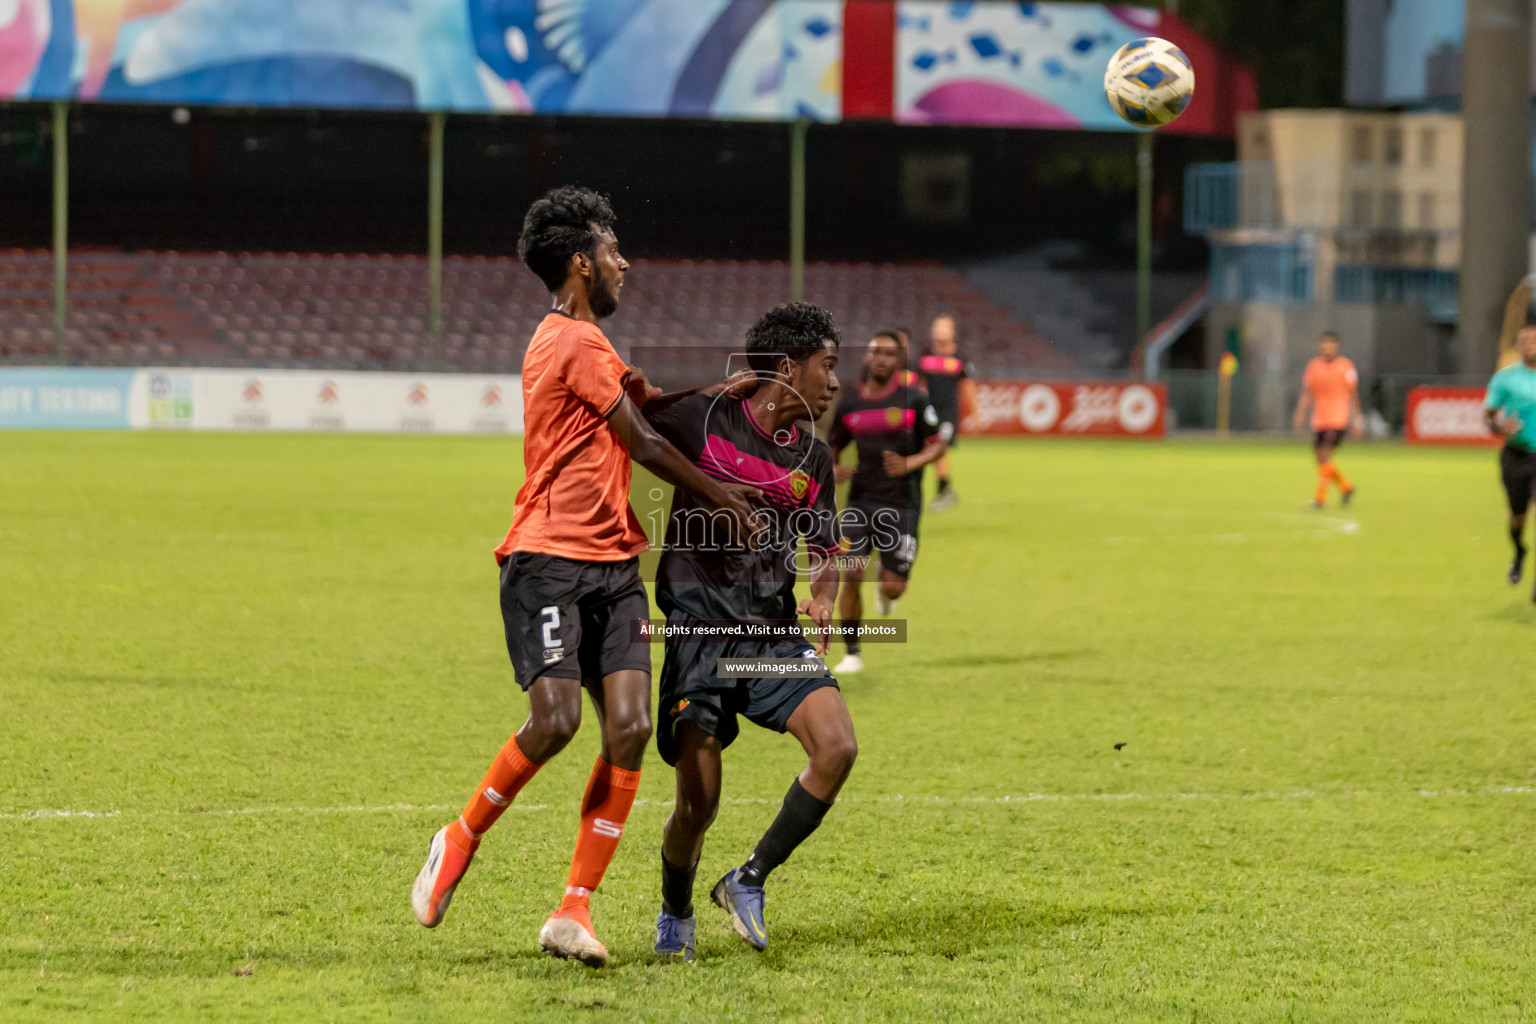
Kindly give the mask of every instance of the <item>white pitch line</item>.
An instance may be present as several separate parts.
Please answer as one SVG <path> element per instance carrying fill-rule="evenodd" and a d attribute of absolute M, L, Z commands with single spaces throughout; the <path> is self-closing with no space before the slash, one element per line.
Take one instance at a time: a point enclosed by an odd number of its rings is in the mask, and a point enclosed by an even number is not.
<path fill-rule="evenodd" d="M 1103 802 L 1157 802 L 1287 800 L 1308 800 L 1335 797 L 1371 798 L 1381 796 L 1410 795 L 1425 799 L 1456 799 L 1495 796 L 1536 796 L 1536 786 L 1500 786 L 1474 790 L 1419 790 L 1409 794 L 1394 794 L 1368 790 L 1326 795 L 1311 790 L 1250 792 L 1241 794 L 1189 793 L 1144 794 L 1135 792 L 1056 794 L 1031 793 L 994 796 L 885 795 L 872 797 L 846 796 L 839 803 L 865 804 L 906 803 L 949 805 L 1023 805 L 1033 803 Z M 214 810 L 72 810 L 46 809 L 0 814 L 0 820 L 26 820 L 187 817 L 367 814 L 401 812 L 450 811 L 461 807 L 457 804 L 395 804 L 328 807 L 264 807 Z M 767 805 L 781 802 L 773 798 L 725 798 L 720 803 L 728 805 Z M 511 809 L 527 812 L 549 810 L 550 804 L 513 804 Z M 635 806 L 672 806 L 673 800 L 636 799 Z"/>

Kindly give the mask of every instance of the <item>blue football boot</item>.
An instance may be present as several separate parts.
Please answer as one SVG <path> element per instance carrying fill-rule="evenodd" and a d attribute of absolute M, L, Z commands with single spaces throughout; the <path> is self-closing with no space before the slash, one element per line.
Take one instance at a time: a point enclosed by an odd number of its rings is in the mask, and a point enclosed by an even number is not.
<path fill-rule="evenodd" d="M 713 902 L 730 913 L 734 930 L 745 940 L 757 950 L 765 950 L 769 944 L 763 915 L 764 905 L 764 890 L 760 887 L 743 885 L 736 880 L 740 869 L 731 869 L 715 886 L 712 891 Z"/>
<path fill-rule="evenodd" d="M 692 962 L 695 957 L 695 947 L 694 942 L 696 919 L 692 916 L 685 918 L 676 917 L 662 909 L 657 920 L 657 937 L 654 949 L 659 954 L 678 957 L 685 961 Z"/>

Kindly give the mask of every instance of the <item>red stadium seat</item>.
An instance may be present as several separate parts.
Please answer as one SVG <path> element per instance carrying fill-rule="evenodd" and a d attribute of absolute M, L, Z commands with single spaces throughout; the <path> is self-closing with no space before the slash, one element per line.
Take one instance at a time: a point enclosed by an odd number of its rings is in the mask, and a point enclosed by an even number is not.
<path fill-rule="evenodd" d="M 150 358 L 215 361 L 301 360 L 312 364 L 423 365 L 432 349 L 425 292 L 427 263 L 422 256 L 295 253 L 82 252 L 71 257 L 69 322 L 84 361 L 111 364 Z M 722 362 L 760 312 L 783 300 L 788 287 L 788 267 L 777 262 L 640 260 L 627 278 L 623 313 L 610 327 L 616 344 L 642 354 L 662 374 L 668 363 L 693 369 Z M 901 322 L 921 332 L 930 317 L 944 309 L 960 315 L 972 357 L 983 366 L 1065 368 L 1073 361 L 969 286 L 960 274 L 938 265 L 810 264 L 805 275 L 807 297 L 831 308 L 848 340 L 858 343 L 881 327 Z M 447 369 L 516 371 L 527 339 L 549 303 L 542 286 L 512 257 L 445 258 L 442 356 Z M 52 256 L 42 251 L 0 252 L 0 359 L 51 355 Z"/>

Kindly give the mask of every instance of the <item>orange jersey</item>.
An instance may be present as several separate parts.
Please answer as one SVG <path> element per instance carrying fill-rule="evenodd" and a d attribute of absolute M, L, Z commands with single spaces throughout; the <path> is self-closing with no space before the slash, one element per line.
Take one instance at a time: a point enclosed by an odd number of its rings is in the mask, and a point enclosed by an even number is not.
<path fill-rule="evenodd" d="M 540 323 L 527 350 L 523 370 L 525 483 L 517 494 L 513 522 L 504 542 L 496 550 L 498 563 L 514 552 L 539 553 L 586 561 L 622 561 L 643 552 L 649 544 L 629 504 L 631 466 L 629 454 L 606 420 L 624 397 L 628 370 L 597 325 L 552 312 Z"/>
<path fill-rule="evenodd" d="M 1304 386 L 1311 396 L 1313 407 L 1311 423 L 1313 431 L 1343 429 L 1349 426 L 1351 410 L 1350 396 L 1358 384 L 1358 376 L 1352 361 L 1340 356 L 1329 362 L 1319 356 L 1311 359 L 1304 376 Z"/>

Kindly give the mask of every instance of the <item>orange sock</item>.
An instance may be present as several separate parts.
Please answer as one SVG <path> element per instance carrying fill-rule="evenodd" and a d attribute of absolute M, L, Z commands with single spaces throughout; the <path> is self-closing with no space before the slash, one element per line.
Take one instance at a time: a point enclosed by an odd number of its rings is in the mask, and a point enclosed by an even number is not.
<path fill-rule="evenodd" d="M 561 912 L 588 906 L 591 892 L 597 888 L 613 858 L 638 789 L 641 773 L 618 768 L 599 757 L 589 781 L 581 807 L 581 825 L 567 882 L 566 893 L 560 907 Z"/>
<path fill-rule="evenodd" d="M 541 766 L 530 761 L 523 755 L 514 736 L 508 740 L 483 778 L 474 796 L 466 806 L 458 823 L 467 840 L 476 840 L 492 826 L 527 782 L 537 773 Z"/>
<path fill-rule="evenodd" d="M 1331 477 L 1330 470 L 1333 464 L 1329 462 L 1319 466 L 1315 500 L 1318 505 L 1324 504 L 1327 497 L 1329 484 Z"/>
<path fill-rule="evenodd" d="M 1335 464 L 1330 460 L 1325 467 L 1329 472 L 1331 478 L 1341 492 L 1347 492 L 1353 489 L 1348 480 L 1344 477 Z"/>

